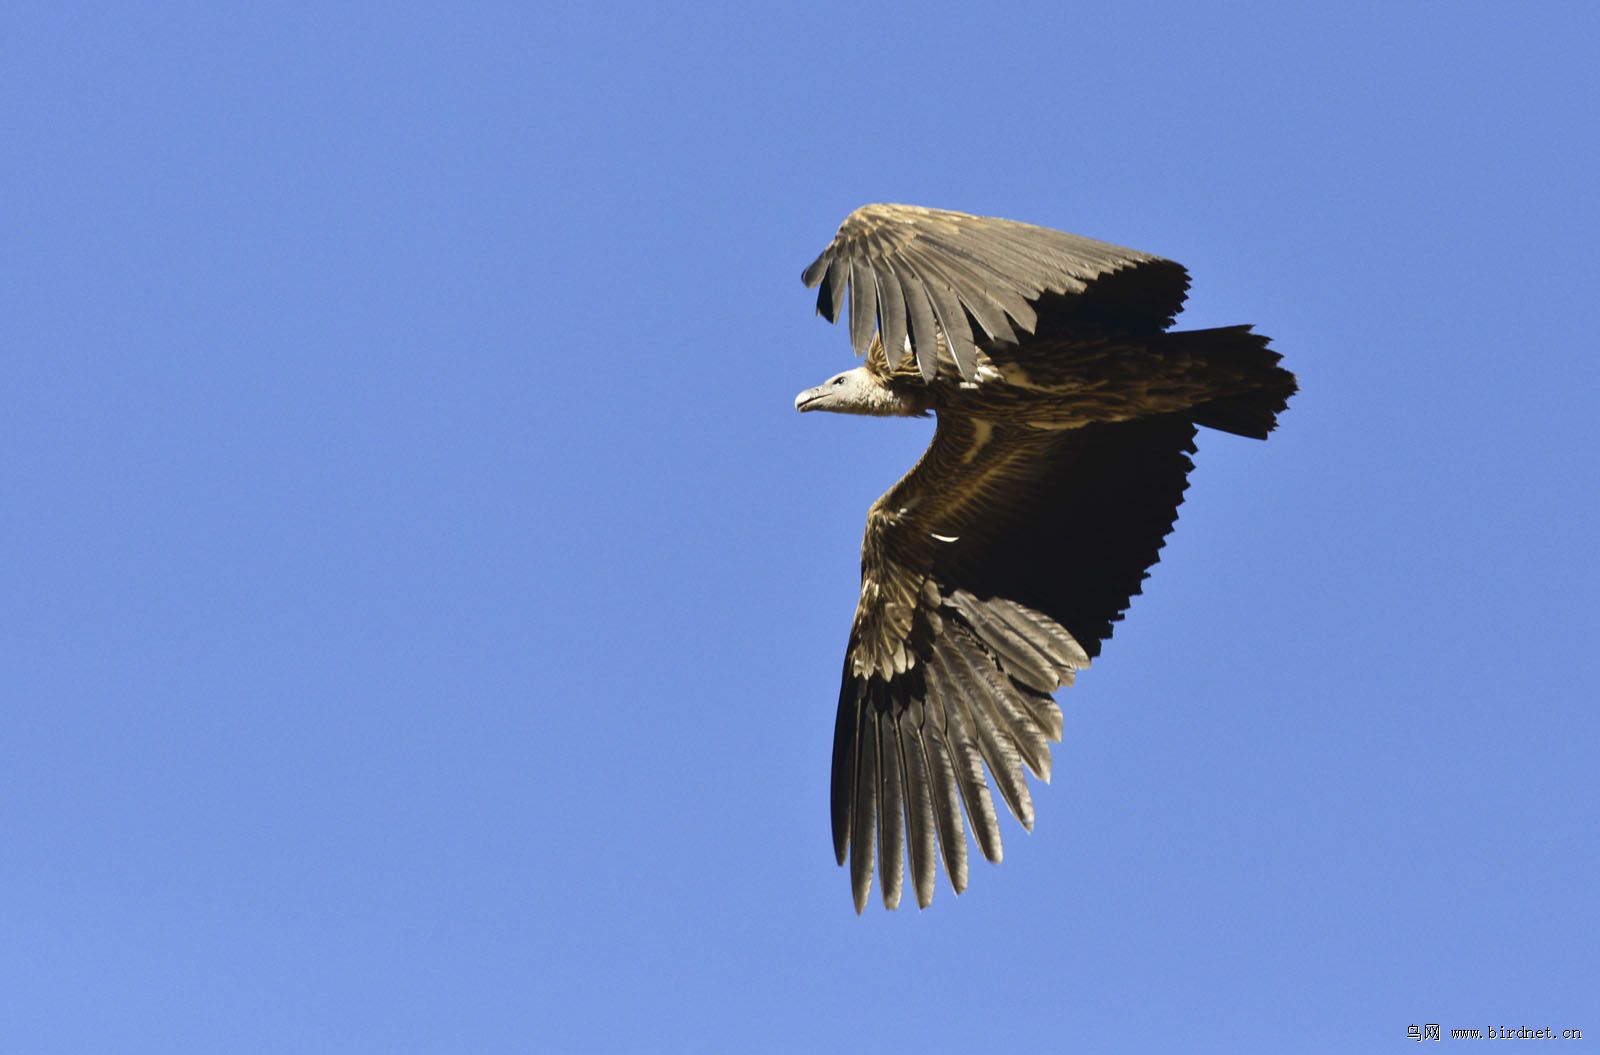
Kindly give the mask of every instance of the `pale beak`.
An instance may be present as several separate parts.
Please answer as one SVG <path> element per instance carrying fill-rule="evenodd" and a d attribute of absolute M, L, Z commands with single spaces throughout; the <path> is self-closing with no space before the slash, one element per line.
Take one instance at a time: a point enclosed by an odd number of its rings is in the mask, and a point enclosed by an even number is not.
<path fill-rule="evenodd" d="M 815 409 L 809 406 L 824 395 L 824 389 L 820 386 L 802 391 L 795 399 L 795 407 L 797 411 L 804 412 L 809 409 Z"/>

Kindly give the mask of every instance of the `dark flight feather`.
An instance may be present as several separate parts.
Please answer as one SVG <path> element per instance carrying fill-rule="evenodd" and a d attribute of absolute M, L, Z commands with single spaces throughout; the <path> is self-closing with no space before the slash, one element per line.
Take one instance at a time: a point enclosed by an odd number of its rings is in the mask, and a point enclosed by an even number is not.
<path fill-rule="evenodd" d="M 882 329 L 882 342 L 890 369 L 898 368 L 904 357 L 909 324 L 906 303 L 899 278 L 891 266 L 886 263 L 878 267 L 879 317 Z"/>
<path fill-rule="evenodd" d="M 914 357 L 918 364 L 924 382 L 932 381 L 937 369 L 937 355 L 925 356 L 916 349 L 937 348 L 938 332 L 933 309 L 930 305 L 925 287 L 919 284 L 903 284 L 902 289 L 907 306 Z"/>
<path fill-rule="evenodd" d="M 877 302 L 877 281 L 873 269 L 860 262 L 853 262 L 850 269 L 850 329 L 852 343 L 858 355 L 864 355 L 872 340 L 878 307 Z"/>
<path fill-rule="evenodd" d="M 934 808 L 938 845 L 952 889 L 958 894 L 966 889 L 968 878 L 968 855 L 962 803 L 953 756 L 948 744 L 943 701 L 931 700 L 920 704 L 926 716 L 937 716 L 935 720 L 926 717 L 920 739 L 928 766 Z"/>
<path fill-rule="evenodd" d="M 850 863 L 857 913 L 864 909 L 870 888 L 874 865 L 873 840 L 876 825 L 877 793 L 876 754 L 877 728 L 882 716 L 875 712 L 864 709 L 857 717 L 855 744 L 854 784 L 850 794 L 852 827 Z"/>
<path fill-rule="evenodd" d="M 905 785 L 906 833 L 914 891 L 920 908 L 925 908 L 931 903 L 937 871 L 938 855 L 931 777 L 918 730 L 921 707 L 895 718 L 894 724 L 900 755 L 900 769 Z"/>
<path fill-rule="evenodd" d="M 884 905 L 890 908 L 897 907 L 903 891 L 904 822 L 903 780 L 895 718 L 891 716 L 877 722 L 879 791 L 880 881 Z"/>

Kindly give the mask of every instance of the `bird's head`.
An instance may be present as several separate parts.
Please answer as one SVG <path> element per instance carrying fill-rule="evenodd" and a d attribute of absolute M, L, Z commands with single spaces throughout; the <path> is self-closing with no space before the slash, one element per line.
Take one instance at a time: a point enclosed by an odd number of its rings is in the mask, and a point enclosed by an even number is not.
<path fill-rule="evenodd" d="M 802 392 L 795 398 L 795 408 L 801 412 L 818 410 L 840 413 L 882 416 L 907 416 L 924 412 L 922 406 L 916 406 L 903 394 L 895 392 L 864 365 L 838 374 L 822 384 Z"/>

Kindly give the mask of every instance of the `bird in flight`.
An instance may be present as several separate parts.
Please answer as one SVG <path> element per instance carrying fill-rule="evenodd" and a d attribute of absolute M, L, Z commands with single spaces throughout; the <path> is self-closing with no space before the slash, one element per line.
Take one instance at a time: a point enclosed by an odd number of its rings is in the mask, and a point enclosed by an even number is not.
<path fill-rule="evenodd" d="M 1051 743 L 1062 738 L 1062 715 L 1052 696 L 1095 657 L 1158 557 L 1185 491 L 1197 425 L 1265 440 L 1297 385 L 1250 326 L 1168 332 L 1188 290 L 1186 269 L 1160 257 L 1029 224 L 914 206 L 877 203 L 853 211 L 802 277 L 829 322 L 848 314 L 851 341 L 866 362 L 798 395 L 797 410 L 888 416 L 938 416 L 933 442 L 917 464 L 870 508 L 862 548 L 861 590 L 844 661 L 832 761 L 831 816 L 835 857 L 849 868 L 857 913 L 869 899 L 876 857 L 883 904 L 895 909 L 903 894 L 906 857 L 918 905 L 931 904 L 940 859 L 957 895 L 968 883 L 967 825 L 986 859 L 1001 860 L 1001 838 L 985 768 L 1015 819 L 1031 831 L 1035 813 L 1023 768 L 1048 781 Z"/>

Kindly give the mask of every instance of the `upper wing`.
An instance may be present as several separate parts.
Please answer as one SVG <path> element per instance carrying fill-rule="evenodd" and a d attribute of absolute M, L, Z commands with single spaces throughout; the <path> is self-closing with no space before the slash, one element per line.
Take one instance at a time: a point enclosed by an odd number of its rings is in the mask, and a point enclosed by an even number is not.
<path fill-rule="evenodd" d="M 859 207 L 844 220 L 832 242 L 801 275 L 808 288 L 820 284 L 817 313 L 837 322 L 846 287 L 850 292 L 850 334 L 856 352 L 865 354 L 877 323 L 892 368 L 900 363 L 908 337 L 923 378 L 931 380 L 937 372 L 936 336 L 944 334 L 961 377 L 972 379 L 975 357 L 969 314 L 991 341 L 1016 342 L 1014 324 L 1027 334 L 1036 331 L 1039 300 L 1052 294 L 1071 299 L 1104 284 L 1103 309 L 1128 328 L 1163 329 L 1182 306 L 1188 283 L 1186 271 L 1171 260 L 1054 230 L 1007 220 L 906 205 L 878 204 Z"/>
<path fill-rule="evenodd" d="M 873 871 L 876 834 L 884 904 L 895 908 L 903 889 L 902 858 L 908 848 L 918 905 L 930 904 L 939 856 L 958 894 L 967 880 L 963 808 L 984 856 L 997 861 L 1002 856 L 998 820 L 983 773 L 986 765 L 1015 817 L 1030 829 L 1034 814 L 1022 765 L 1048 780 L 1049 742 L 1061 736 L 1061 716 L 1050 694 L 1090 661 L 1156 560 L 1185 488 L 1195 427 L 1176 415 L 1048 433 L 942 416 L 932 444 L 916 467 L 872 508 L 863 545 L 862 588 L 844 666 L 835 736 L 832 783 L 832 835 L 840 864 L 849 858 L 857 910 L 865 906 Z"/>

